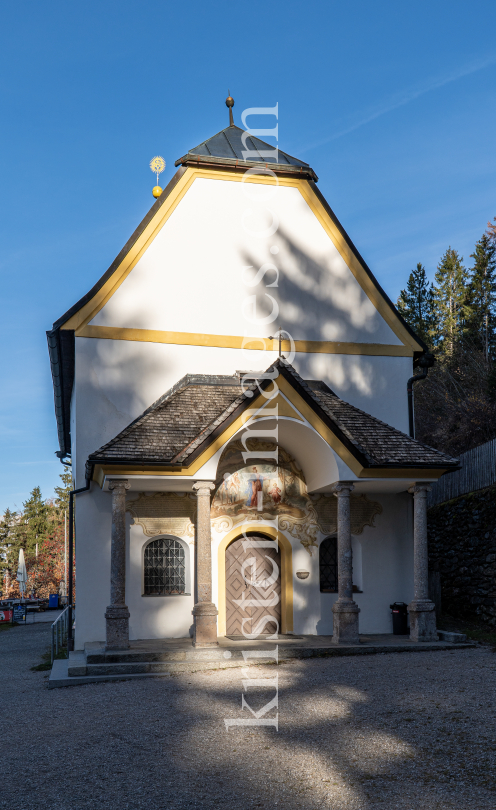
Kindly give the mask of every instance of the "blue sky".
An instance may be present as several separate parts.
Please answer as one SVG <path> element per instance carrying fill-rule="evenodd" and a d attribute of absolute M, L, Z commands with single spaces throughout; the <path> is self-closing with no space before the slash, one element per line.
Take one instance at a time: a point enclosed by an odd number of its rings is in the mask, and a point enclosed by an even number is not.
<path fill-rule="evenodd" d="M 163 180 L 171 178 L 175 159 L 229 123 L 224 101 L 228 86 L 235 99 L 235 122 L 245 107 L 279 105 L 279 147 L 308 161 L 320 176 L 319 187 L 388 294 L 395 300 L 416 262 L 423 261 L 431 279 L 442 252 L 451 244 L 469 261 L 473 246 L 496 213 L 496 39 L 496 4 L 487 0 L 419 0 L 414 4 L 367 0 L 249 3 L 104 0 L 81 3 L 25 1 L 0 6 L 1 277 L 2 281 L 0 439 L 0 508 L 20 506 L 37 483 L 46 497 L 51 496 L 61 468 L 53 453 L 58 448 L 45 330 L 91 287 L 112 261 L 153 202 L 149 159 L 159 153 L 168 161 Z"/>

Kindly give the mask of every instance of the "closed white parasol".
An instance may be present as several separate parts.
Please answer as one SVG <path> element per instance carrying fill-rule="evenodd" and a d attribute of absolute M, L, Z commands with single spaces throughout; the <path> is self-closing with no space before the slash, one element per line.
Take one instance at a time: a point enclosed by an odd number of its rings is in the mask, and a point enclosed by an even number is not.
<path fill-rule="evenodd" d="M 27 579 L 27 572 L 25 562 L 24 553 L 23 549 L 20 549 L 19 556 L 18 568 L 17 573 L 17 580 L 19 584 L 19 589 L 21 597 L 25 596 Z"/>

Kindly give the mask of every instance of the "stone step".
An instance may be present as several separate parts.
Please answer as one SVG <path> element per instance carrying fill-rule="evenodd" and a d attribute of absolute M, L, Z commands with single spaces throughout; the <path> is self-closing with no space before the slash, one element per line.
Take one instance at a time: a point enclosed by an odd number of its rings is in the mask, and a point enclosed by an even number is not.
<path fill-rule="evenodd" d="M 148 661 L 129 661 L 121 663 L 102 662 L 88 663 L 84 651 L 71 652 L 68 660 L 55 660 L 47 687 L 52 688 L 122 680 L 140 680 L 150 678 L 170 677 L 176 674 L 235 667 L 256 666 L 274 666 L 273 659 L 252 659 L 244 660 L 240 650 L 231 650 L 221 649 L 221 656 L 218 655 L 219 649 L 211 650 L 188 650 L 192 655 L 202 652 L 202 657 L 196 660 L 186 656 L 180 660 Z M 301 648 L 292 647 L 284 649 L 279 648 L 279 662 L 292 658 L 306 658 L 336 656 L 367 655 L 382 653 L 421 652 L 473 648 L 474 642 L 464 642 L 460 643 L 443 640 L 431 643 L 407 643 L 391 645 L 367 645 Z M 210 661 L 205 653 L 210 653 Z"/>
<path fill-rule="evenodd" d="M 466 641 L 467 637 L 465 634 L 458 633 L 456 632 L 437 630 L 438 636 L 440 641 L 455 643 L 462 643 Z"/>
<path fill-rule="evenodd" d="M 192 672 L 204 670 L 257 665 L 274 665 L 274 659 L 261 656 L 245 660 L 241 649 L 209 648 L 189 648 L 155 652 L 142 650 L 138 652 L 128 651 L 105 653 L 103 650 L 71 653 L 68 665 L 68 677 L 98 677 L 126 675 L 150 675 L 162 673 L 185 672 Z M 452 649 L 473 646 L 458 639 L 443 639 L 439 642 L 413 644 L 408 641 L 395 645 L 370 645 L 311 647 L 278 647 L 278 661 L 319 657 L 359 655 Z M 257 650 L 250 649 L 252 654 Z"/>
<path fill-rule="evenodd" d="M 172 661 L 111 664 L 89 664 L 85 667 L 83 672 L 81 667 L 68 667 L 68 677 L 93 676 L 91 677 L 133 675 L 147 675 L 186 672 L 190 672 L 237 667 L 241 666 L 239 660 L 216 659 L 212 661 L 203 660 L 195 661 Z"/>
<path fill-rule="evenodd" d="M 222 648 L 203 648 L 173 649 L 162 651 L 118 651 L 114 652 L 96 651 L 87 651 L 86 656 L 87 664 L 110 664 L 166 662 L 193 661 L 207 661 L 224 660 L 226 650 Z M 232 651 L 232 656 L 242 658 L 241 650 Z"/>

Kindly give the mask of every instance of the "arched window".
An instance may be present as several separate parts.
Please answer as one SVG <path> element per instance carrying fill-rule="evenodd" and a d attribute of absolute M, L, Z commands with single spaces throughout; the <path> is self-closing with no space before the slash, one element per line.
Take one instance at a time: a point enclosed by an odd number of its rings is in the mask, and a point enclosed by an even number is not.
<path fill-rule="evenodd" d="M 320 586 L 321 593 L 332 593 L 338 591 L 338 577 L 337 554 L 337 536 L 331 536 L 324 539 L 320 545 L 319 550 Z"/>
<path fill-rule="evenodd" d="M 184 594 L 186 590 L 185 553 L 182 543 L 173 538 L 160 538 L 150 542 L 146 547 L 144 553 L 144 595 L 152 595 Z"/>

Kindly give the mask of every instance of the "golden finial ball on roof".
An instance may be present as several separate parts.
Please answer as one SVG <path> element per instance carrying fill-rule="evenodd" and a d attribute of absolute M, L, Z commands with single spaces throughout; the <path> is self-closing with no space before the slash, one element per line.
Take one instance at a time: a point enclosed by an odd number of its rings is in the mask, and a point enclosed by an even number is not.
<path fill-rule="evenodd" d="M 163 172 L 166 166 L 165 160 L 160 156 L 155 156 L 150 162 L 150 168 L 152 172 L 156 174 L 157 181 L 157 185 L 153 188 L 152 192 L 154 197 L 157 198 L 162 194 L 162 188 L 158 184 L 159 174 Z"/>
<path fill-rule="evenodd" d="M 228 96 L 225 103 L 229 110 L 229 124 L 231 127 L 234 126 L 233 114 L 232 109 L 234 105 L 234 99 L 231 97 L 229 89 L 228 92 Z"/>

